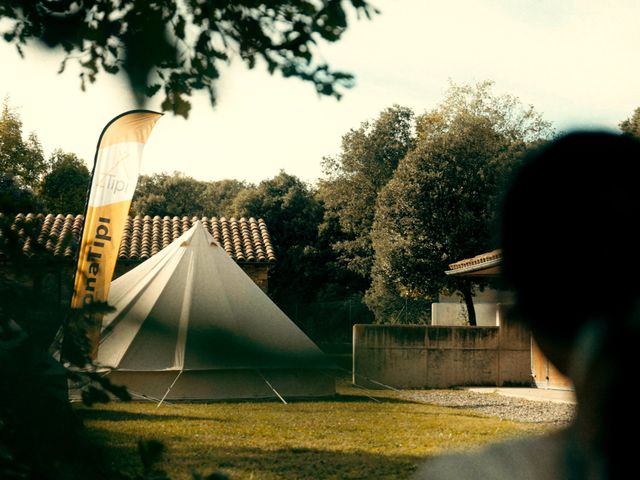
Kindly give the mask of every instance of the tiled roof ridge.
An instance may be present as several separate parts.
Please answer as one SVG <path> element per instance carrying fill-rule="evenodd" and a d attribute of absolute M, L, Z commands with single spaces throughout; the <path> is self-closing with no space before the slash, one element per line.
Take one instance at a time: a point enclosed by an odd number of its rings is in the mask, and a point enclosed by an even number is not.
<path fill-rule="evenodd" d="M 464 259 L 448 265 L 450 270 L 456 270 L 469 267 L 474 265 L 478 265 L 499 260 L 502 258 L 502 254 L 501 249 L 495 249 L 495 250 L 474 256 L 474 257 Z"/>
<path fill-rule="evenodd" d="M 158 252 L 189 229 L 198 219 L 221 247 L 237 262 L 248 262 L 269 263 L 277 261 L 265 221 L 261 218 L 231 217 L 161 216 L 137 215 L 127 217 L 118 256 L 119 260 L 142 261 Z M 18 236 L 23 239 L 22 249 L 26 256 L 35 256 L 39 249 L 56 258 L 73 258 L 79 241 L 84 219 L 83 215 L 18 213 L 12 218 L 0 212 L 0 217 L 9 220 L 12 229 L 18 231 Z M 34 224 L 36 230 L 29 235 L 24 228 Z M 0 232 L 0 256 L 2 256 L 3 240 Z"/>

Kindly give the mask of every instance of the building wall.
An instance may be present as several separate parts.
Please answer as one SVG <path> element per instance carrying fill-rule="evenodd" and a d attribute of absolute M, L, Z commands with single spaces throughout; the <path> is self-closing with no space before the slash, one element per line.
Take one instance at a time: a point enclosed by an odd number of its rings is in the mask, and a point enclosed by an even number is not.
<path fill-rule="evenodd" d="M 533 379 L 535 384 L 538 388 L 551 389 L 558 389 L 565 390 L 573 388 L 572 382 L 555 367 L 545 356 L 535 341 L 532 344 L 532 365 Z"/>
<path fill-rule="evenodd" d="M 269 288 L 269 265 L 265 263 L 239 263 L 238 265 L 253 281 L 265 293 L 267 293 Z M 121 263 L 116 264 L 116 269 L 113 275 L 114 280 L 125 273 L 141 264 L 139 263 Z"/>
<path fill-rule="evenodd" d="M 257 286 L 261 288 L 264 293 L 268 293 L 269 265 L 265 264 L 239 264 L 243 270 L 254 282 Z"/>
<path fill-rule="evenodd" d="M 474 292 L 474 303 L 500 303 L 504 301 L 504 292 L 487 287 L 481 291 L 477 288 Z M 437 300 L 441 303 L 456 303 L 460 304 L 463 300 L 462 295 L 457 292 L 450 294 L 440 293 Z"/>
<path fill-rule="evenodd" d="M 431 306 L 431 324 L 441 326 L 463 326 L 468 325 L 468 315 L 466 305 L 459 303 L 447 303 L 434 302 Z M 499 326 L 500 320 L 500 304 L 494 303 L 474 303 L 476 315 L 476 321 L 478 326 Z"/>
<path fill-rule="evenodd" d="M 475 292 L 474 304 L 478 326 L 499 326 L 502 315 L 503 305 L 509 305 L 515 303 L 511 293 L 488 288 Z M 468 316 L 467 309 L 460 294 L 456 293 L 449 295 L 441 293 L 438 299 L 439 301 L 432 304 L 431 325 L 450 326 L 461 326 L 468 325 Z"/>
<path fill-rule="evenodd" d="M 462 385 L 531 385 L 531 336 L 526 329 L 513 325 L 500 327 L 355 325 L 353 331 L 353 383 L 371 388 L 384 388 L 381 384 L 399 388 L 446 388 Z"/>
<path fill-rule="evenodd" d="M 268 292 L 269 265 L 264 263 L 240 263 L 238 264 L 247 275 L 266 293 Z M 133 263 L 125 263 L 121 262 L 116 264 L 116 268 L 113 279 L 115 279 L 139 265 L 139 262 Z"/>

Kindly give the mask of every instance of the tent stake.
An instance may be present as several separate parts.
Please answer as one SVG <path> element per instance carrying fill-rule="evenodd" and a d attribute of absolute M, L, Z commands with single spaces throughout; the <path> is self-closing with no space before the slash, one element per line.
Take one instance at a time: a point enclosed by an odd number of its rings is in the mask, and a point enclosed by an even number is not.
<path fill-rule="evenodd" d="M 181 375 L 183 371 L 184 370 L 180 370 L 178 374 L 171 385 L 170 385 L 165 394 L 162 398 L 158 404 L 156 408 L 159 408 L 166 398 L 177 381 L 178 379 Z"/>
<path fill-rule="evenodd" d="M 264 376 L 261 371 L 257 370 L 256 370 L 261 377 L 269 387 L 282 402 L 286 405 L 288 404 L 285 400 L 277 391 L 271 384 Z"/>

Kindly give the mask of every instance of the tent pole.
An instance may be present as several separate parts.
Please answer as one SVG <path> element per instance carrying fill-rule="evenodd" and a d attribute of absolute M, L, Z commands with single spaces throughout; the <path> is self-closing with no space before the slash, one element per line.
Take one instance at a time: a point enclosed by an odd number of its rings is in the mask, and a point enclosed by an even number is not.
<path fill-rule="evenodd" d="M 178 379 L 181 375 L 183 371 L 184 370 L 180 370 L 178 373 L 178 374 L 172 383 L 167 390 L 165 394 L 159 402 L 156 408 L 159 408 L 166 398 L 177 381 Z"/>
<path fill-rule="evenodd" d="M 268 386 L 282 402 L 286 405 L 287 403 L 285 400 L 264 376 L 260 370 L 256 370 L 261 377 Z"/>

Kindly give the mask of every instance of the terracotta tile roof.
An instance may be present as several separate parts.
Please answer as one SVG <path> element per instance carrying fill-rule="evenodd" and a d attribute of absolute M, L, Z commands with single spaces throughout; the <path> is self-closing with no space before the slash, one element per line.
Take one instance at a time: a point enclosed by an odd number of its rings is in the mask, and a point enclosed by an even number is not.
<path fill-rule="evenodd" d="M 130 261 L 142 261 L 153 255 L 169 244 L 192 226 L 193 222 L 199 219 L 215 239 L 235 261 L 241 263 L 255 262 L 262 263 L 270 263 L 276 260 L 266 224 L 262 219 L 202 217 L 164 217 L 136 216 L 128 217 L 119 251 L 119 260 Z M 83 215 L 25 214 L 21 213 L 12 218 L 7 218 L 0 212 L 0 219 L 6 218 L 14 231 L 18 231 L 24 254 L 28 256 L 40 255 L 39 251 L 59 259 L 65 258 L 70 259 L 74 258 L 84 219 Z M 0 230 L 0 258 L 6 240 Z M 29 234 L 30 226 L 36 227 Z"/>
<path fill-rule="evenodd" d="M 491 271 L 487 270 L 488 274 L 494 274 L 494 268 L 496 272 L 502 260 L 502 256 L 500 248 L 489 252 L 485 253 L 469 258 L 458 261 L 449 265 L 449 271 L 445 272 L 449 275 L 455 275 L 470 274 L 487 269 L 491 269 Z"/>

